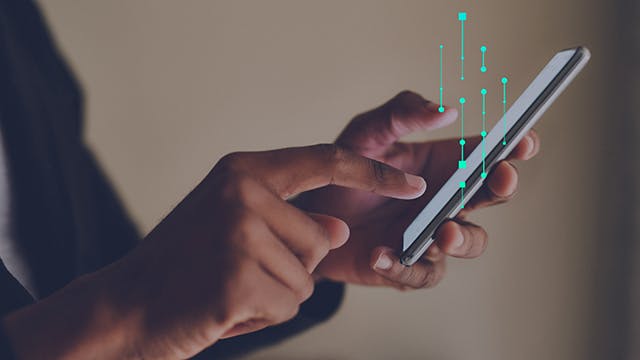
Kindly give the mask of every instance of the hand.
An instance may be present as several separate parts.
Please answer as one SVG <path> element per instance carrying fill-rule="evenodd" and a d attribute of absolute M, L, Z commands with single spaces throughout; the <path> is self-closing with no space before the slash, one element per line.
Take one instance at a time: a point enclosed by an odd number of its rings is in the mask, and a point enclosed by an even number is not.
<path fill-rule="evenodd" d="M 9 316 L 5 322 L 7 333 L 18 353 L 25 358 L 86 357 L 90 354 L 118 358 L 184 358 L 192 356 L 222 338 L 246 333 L 288 320 L 297 313 L 299 304 L 312 295 L 314 284 L 311 274 L 328 251 L 342 245 L 349 237 L 349 229 L 343 221 L 331 216 L 304 212 L 288 203 L 286 199 L 298 193 L 331 184 L 369 191 L 378 195 L 404 199 L 416 198 L 425 191 L 426 185 L 423 179 L 333 145 L 320 145 L 263 152 L 231 154 L 222 159 L 202 182 L 160 223 L 132 253 L 108 267 L 79 281 L 52 297 Z M 88 303 L 101 303 L 100 311 L 78 311 Z M 94 323 L 75 326 L 77 319 L 86 319 Z M 36 347 L 32 339 L 42 339 Z"/>
<path fill-rule="evenodd" d="M 478 257 L 487 246 L 487 235 L 484 229 L 466 220 L 469 213 L 476 209 L 504 202 L 512 197 L 517 187 L 517 171 L 511 160 L 525 160 L 534 156 L 539 148 L 539 141 L 535 132 L 531 131 L 516 147 L 506 160 L 497 164 L 488 176 L 486 183 L 465 206 L 456 218 L 443 224 L 437 232 L 435 242 L 419 262 L 410 267 L 401 266 L 397 255 L 402 246 L 402 233 L 417 214 L 429 201 L 457 168 L 457 161 L 460 155 L 459 138 L 431 142 L 405 143 L 398 141 L 402 137 L 416 131 L 437 129 L 452 123 L 457 117 L 457 110 L 447 107 L 443 113 L 438 113 L 438 104 L 427 101 L 417 94 L 406 91 L 401 93 L 380 107 L 355 117 L 337 139 L 336 144 L 360 154 L 425 178 L 428 184 L 426 193 L 416 201 L 401 201 L 385 199 L 374 194 L 332 187 L 323 188 L 303 194 L 297 203 L 304 209 L 338 216 L 347 222 L 351 229 L 351 238 L 346 245 L 329 253 L 316 269 L 316 276 L 358 284 L 391 286 L 401 289 L 431 287 L 438 283 L 443 276 L 445 268 L 445 255 L 464 258 Z M 465 157 L 480 143 L 481 137 L 466 138 Z"/>

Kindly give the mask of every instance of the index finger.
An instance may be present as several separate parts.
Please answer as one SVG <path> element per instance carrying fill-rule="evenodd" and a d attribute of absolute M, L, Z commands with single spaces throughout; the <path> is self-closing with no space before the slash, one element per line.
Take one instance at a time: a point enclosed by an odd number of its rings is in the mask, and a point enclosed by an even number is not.
<path fill-rule="evenodd" d="M 269 151 L 248 153 L 238 153 L 235 161 L 241 170 L 257 177 L 277 194 L 285 199 L 302 192 L 330 185 L 334 185 L 369 191 L 384 196 L 401 199 L 411 199 L 421 196 L 426 188 L 426 182 L 422 177 L 409 174 L 381 162 L 367 158 L 333 144 L 320 144 L 311 146 L 287 148 Z"/>

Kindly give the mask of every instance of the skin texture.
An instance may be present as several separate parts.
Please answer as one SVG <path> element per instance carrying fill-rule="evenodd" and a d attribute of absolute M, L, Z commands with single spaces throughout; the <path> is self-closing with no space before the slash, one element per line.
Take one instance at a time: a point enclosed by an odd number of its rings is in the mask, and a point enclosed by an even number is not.
<path fill-rule="evenodd" d="M 230 154 L 221 159 L 209 174 L 144 240 L 136 249 L 119 261 L 98 272 L 73 282 L 63 290 L 44 300 L 9 315 L 2 324 L 19 358 L 132 358 L 179 359 L 191 357 L 220 339 L 258 330 L 291 319 L 298 311 L 299 305 L 313 293 L 314 280 L 311 274 L 329 251 L 343 245 L 349 237 L 349 229 L 343 221 L 335 217 L 302 211 L 286 201 L 289 196 L 331 184 L 401 199 L 417 198 L 426 188 L 425 180 L 331 144 L 259 152 Z M 40 342 L 34 347 L 34 338 Z"/>
<path fill-rule="evenodd" d="M 360 154 L 425 178 L 428 184 L 426 194 L 414 201 L 391 200 L 369 193 L 334 187 L 328 187 L 305 193 L 297 202 L 304 209 L 334 215 L 346 221 L 351 230 L 351 236 L 346 245 L 329 253 L 320 264 L 315 273 L 316 277 L 365 285 L 388 286 L 400 289 L 427 288 L 436 285 L 444 275 L 447 255 L 462 258 L 475 258 L 482 254 L 488 243 L 487 233 L 483 228 L 466 220 L 468 215 L 477 209 L 505 202 L 513 196 L 516 190 L 518 174 L 512 160 L 528 160 L 538 152 L 540 144 L 537 134 L 533 131 L 527 134 L 505 161 L 498 163 L 489 174 L 485 184 L 465 206 L 464 210 L 454 219 L 443 224 L 437 231 L 435 245 L 431 246 L 420 261 L 408 268 L 399 263 L 398 253 L 402 246 L 402 232 L 455 171 L 460 153 L 458 139 L 412 143 L 400 142 L 401 137 L 417 131 L 433 130 L 450 124 L 458 118 L 456 109 L 446 107 L 444 113 L 438 113 L 438 104 L 426 100 L 416 93 L 405 91 L 379 107 L 355 117 L 338 137 L 335 143 Z M 465 157 L 480 143 L 481 137 L 466 138 Z"/>
<path fill-rule="evenodd" d="M 337 139 L 336 143 L 260 152 L 234 153 L 222 158 L 200 184 L 128 255 L 98 272 L 79 278 L 51 296 L 6 316 L 1 324 L 18 357 L 27 359 L 56 358 L 134 358 L 177 359 L 188 358 L 222 338 L 240 335 L 288 320 L 296 314 L 300 304 L 312 294 L 315 279 L 325 278 L 352 283 L 395 287 L 401 289 L 431 287 L 443 277 L 446 255 L 468 258 L 479 256 L 487 246 L 487 234 L 482 228 L 465 220 L 468 212 L 505 201 L 514 194 L 517 183 L 517 172 L 509 161 L 502 162 L 493 169 L 484 188 L 479 191 L 456 219 L 445 224 L 438 230 L 436 243 L 418 263 L 408 269 L 400 265 L 396 253 L 400 246 L 402 231 L 454 171 L 459 150 L 456 139 L 413 144 L 398 142 L 401 137 L 417 130 L 430 130 L 452 123 L 457 115 L 455 108 L 438 113 L 434 104 L 411 92 L 403 92 L 381 107 L 356 117 Z M 535 133 L 530 133 L 512 153 L 510 159 L 528 159 L 538 151 L 539 143 Z M 479 138 L 467 139 L 470 151 L 479 142 Z M 295 201 L 287 201 L 302 193 Z"/>

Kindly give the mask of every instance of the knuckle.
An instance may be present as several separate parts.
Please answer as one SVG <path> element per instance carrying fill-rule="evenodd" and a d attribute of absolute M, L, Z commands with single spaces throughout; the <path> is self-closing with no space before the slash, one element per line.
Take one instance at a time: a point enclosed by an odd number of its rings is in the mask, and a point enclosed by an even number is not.
<path fill-rule="evenodd" d="M 477 242 L 477 248 L 476 255 L 480 255 L 485 252 L 486 248 L 488 247 L 489 239 L 488 233 L 483 229 L 481 227 L 479 230 L 480 234 L 479 235 L 479 239 Z"/>
<path fill-rule="evenodd" d="M 318 152 L 322 158 L 326 161 L 333 161 L 339 157 L 341 151 L 339 146 L 335 144 L 331 143 L 325 143 L 321 144 L 314 145 L 314 150 Z"/>
<path fill-rule="evenodd" d="M 306 279 L 295 289 L 295 292 L 299 302 L 302 302 L 309 298 L 313 294 L 314 290 L 315 283 L 310 275 L 307 275 Z"/>
<path fill-rule="evenodd" d="M 431 288 L 438 284 L 439 279 L 437 274 L 433 267 L 431 267 L 421 275 L 419 281 L 419 287 L 424 288 Z"/>
<path fill-rule="evenodd" d="M 235 230 L 234 243 L 235 245 L 248 251 L 253 251 L 255 243 L 260 241 L 260 237 L 256 232 L 263 227 L 261 220 L 256 216 L 253 215 L 245 211 L 238 214 L 238 215 L 235 221 Z"/>
<path fill-rule="evenodd" d="M 407 268 L 402 271 L 400 276 L 401 280 L 402 283 L 409 286 L 414 287 L 420 282 L 419 276 L 416 271 L 414 265 L 413 267 Z"/>
<path fill-rule="evenodd" d="M 315 243 L 310 248 L 307 256 L 309 260 L 315 264 L 319 263 L 329 252 L 330 248 L 329 240 L 323 238 L 319 241 L 315 241 Z"/>
<path fill-rule="evenodd" d="M 416 266 L 408 268 L 405 268 L 399 271 L 398 277 L 397 281 L 406 286 L 413 288 L 428 288 L 434 286 L 437 282 L 437 275 L 434 270 L 432 266 L 429 266 L 425 269 L 421 271 L 418 271 Z"/>
<path fill-rule="evenodd" d="M 423 99 L 420 95 L 413 91 L 406 89 L 401 91 L 393 98 L 397 101 L 406 100 Z"/>
<path fill-rule="evenodd" d="M 257 181 L 247 175 L 239 173 L 233 176 L 228 176 L 221 189 L 224 199 L 230 201 L 234 204 L 246 208 L 253 208 L 263 200 L 263 196 L 262 185 Z"/>
<path fill-rule="evenodd" d="M 380 183 L 385 182 L 385 181 L 388 176 L 388 169 L 386 165 L 376 160 L 372 159 L 367 159 L 372 176 L 372 177 L 376 182 Z"/>
<path fill-rule="evenodd" d="M 345 159 L 347 155 L 347 151 L 340 146 L 332 143 L 327 143 L 325 144 L 319 144 L 314 146 L 315 150 L 319 153 L 319 156 L 323 164 L 328 164 L 330 176 L 332 177 L 328 183 L 333 184 L 334 182 L 333 178 L 335 173 L 340 165 Z"/>
<path fill-rule="evenodd" d="M 242 152 L 233 152 L 223 156 L 217 163 L 216 167 L 224 172 L 234 172 L 238 170 L 245 156 Z"/>
<path fill-rule="evenodd" d="M 289 292 L 289 293 L 283 296 L 282 297 L 277 305 L 276 304 L 277 308 L 272 309 L 273 313 L 273 319 L 274 323 L 281 323 L 287 321 L 296 316 L 299 311 L 299 303 L 297 299 L 293 293 Z"/>
<path fill-rule="evenodd" d="M 220 169 L 215 170 L 221 170 L 216 173 L 220 179 L 219 186 L 223 195 L 226 197 L 231 197 L 235 196 L 239 184 L 245 176 L 239 173 L 233 172 L 228 169 L 227 165 L 223 165 Z"/>
<path fill-rule="evenodd" d="M 402 284 L 406 283 L 410 272 L 414 269 L 411 267 L 408 268 L 404 266 L 400 267 L 393 265 L 388 271 L 389 276 L 392 280 Z"/>
<path fill-rule="evenodd" d="M 485 229 L 475 224 L 468 223 L 461 227 L 465 241 L 465 243 L 462 252 L 463 256 L 470 257 L 476 257 L 481 255 L 485 250 L 488 245 L 488 234 Z"/>
<path fill-rule="evenodd" d="M 234 189 L 234 194 L 235 200 L 244 205 L 249 205 L 255 202 L 258 191 L 259 186 L 256 181 L 247 176 L 239 176 L 233 185 Z"/>
<path fill-rule="evenodd" d="M 281 321 L 282 322 L 283 322 L 287 321 L 295 317 L 298 313 L 300 308 L 299 304 L 294 305 L 296 306 L 290 306 L 288 309 L 288 311 L 284 313 L 282 318 Z"/>
<path fill-rule="evenodd" d="M 427 101 L 427 100 L 417 93 L 409 90 L 403 90 L 396 95 L 390 102 L 391 111 L 392 115 L 401 117 L 406 116 L 415 111 L 419 106 L 423 106 Z"/>

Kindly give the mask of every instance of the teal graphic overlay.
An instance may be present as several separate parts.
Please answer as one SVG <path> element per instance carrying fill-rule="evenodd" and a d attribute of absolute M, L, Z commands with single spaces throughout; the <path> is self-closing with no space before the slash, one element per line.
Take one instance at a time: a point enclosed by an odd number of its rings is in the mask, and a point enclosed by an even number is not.
<path fill-rule="evenodd" d="M 486 131 L 486 98 L 487 90 L 483 87 L 480 92 L 482 96 L 482 129 L 481 134 L 482 140 L 481 144 L 482 150 L 482 170 L 481 177 L 485 179 L 487 174 L 486 171 L 486 155 L 485 140 L 487 134 Z"/>
<path fill-rule="evenodd" d="M 502 141 L 503 146 L 506 146 L 506 129 L 507 128 L 506 121 L 506 116 L 505 118 L 506 110 L 507 99 L 506 90 L 506 85 L 508 81 L 507 77 L 503 77 L 501 80 L 503 93 L 503 98 L 502 102 L 503 106 L 503 143 Z"/>
<path fill-rule="evenodd" d="M 460 21 L 461 27 L 461 54 L 460 58 L 461 62 L 461 75 L 460 79 L 464 81 L 464 24 L 467 19 L 467 13 L 465 12 L 459 12 L 458 15 L 458 20 Z"/>
<path fill-rule="evenodd" d="M 439 91 L 439 102 L 440 106 L 439 106 L 438 110 L 440 113 L 444 112 L 443 101 L 443 48 L 444 48 L 443 44 L 440 44 L 439 49 L 440 68 L 439 75 L 440 82 Z"/>
<path fill-rule="evenodd" d="M 466 162 L 464 156 L 464 146 L 466 142 L 464 138 L 464 111 L 466 100 L 463 96 L 459 100 L 461 107 L 461 136 L 459 142 L 459 143 L 461 147 L 461 158 L 458 164 L 458 167 L 462 169 L 462 168 L 466 168 Z"/>

